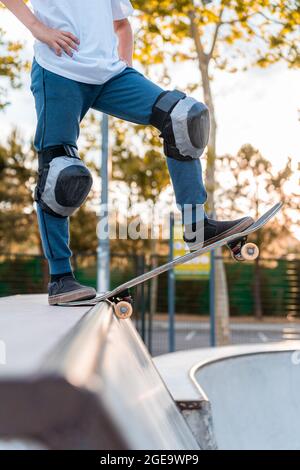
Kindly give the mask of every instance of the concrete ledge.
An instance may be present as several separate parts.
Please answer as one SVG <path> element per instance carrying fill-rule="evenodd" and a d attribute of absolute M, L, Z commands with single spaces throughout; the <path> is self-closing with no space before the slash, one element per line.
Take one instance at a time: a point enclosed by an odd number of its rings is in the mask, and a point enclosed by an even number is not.
<path fill-rule="evenodd" d="M 9 331 L 4 336 L 9 339 L 10 347 L 14 347 L 13 356 L 14 360 L 0 376 L 0 438 L 29 439 L 51 449 L 103 449 L 107 450 L 144 449 L 180 449 L 187 450 L 200 449 L 190 429 L 171 397 L 155 367 L 149 354 L 130 320 L 120 321 L 114 315 L 109 303 L 100 303 L 85 313 L 74 308 L 50 308 L 52 317 L 48 317 L 48 307 L 45 313 L 45 323 L 39 337 L 39 356 L 33 359 L 32 353 L 25 350 L 30 347 L 30 335 L 40 333 L 37 326 L 27 327 L 24 351 L 19 348 L 13 329 L 15 318 L 5 324 Z M 58 318 L 69 317 L 72 311 L 79 319 L 68 329 L 65 324 L 64 334 L 52 348 L 52 338 L 45 347 L 48 323 L 50 331 Z M 42 299 L 31 299 L 36 319 L 45 307 L 39 303 Z M 27 316 L 23 314 L 23 320 L 32 318 L 32 313 L 28 303 L 30 299 L 23 299 L 27 305 Z M 20 309 L 23 298 L 18 298 Z M 18 355 L 23 355 L 22 361 Z"/>
<path fill-rule="evenodd" d="M 5 353 L 5 361 L 0 360 L 0 379 L 3 377 L 18 377 L 32 373 L 40 366 L 43 359 L 83 316 L 86 312 L 88 308 L 79 308 L 73 309 L 49 306 L 48 303 L 47 295 L 19 295 L 2 298 L 0 298 L 0 339 L 2 347 Z"/>
<path fill-rule="evenodd" d="M 23 296 L 2 299 L 1 314 L 3 305 L 10 306 L 10 314 L 13 310 L 13 315 L 6 319 L 4 334 L 8 347 L 8 364 L 1 368 L 0 383 L 0 436 L 5 437 L 24 437 L 40 442 L 48 448 L 58 449 L 113 448 L 126 448 L 125 443 L 112 424 L 103 407 L 99 406 L 98 400 L 94 393 L 85 386 L 94 370 L 96 358 L 105 339 L 112 316 L 111 310 L 106 303 L 99 307 L 99 314 L 85 314 L 87 309 L 49 307 L 45 302 L 46 296 Z M 18 315 L 24 321 L 28 320 L 24 329 L 19 331 L 14 328 Z M 102 318 L 100 313 L 103 309 L 106 314 Z M 17 340 L 21 336 L 22 341 Z"/>

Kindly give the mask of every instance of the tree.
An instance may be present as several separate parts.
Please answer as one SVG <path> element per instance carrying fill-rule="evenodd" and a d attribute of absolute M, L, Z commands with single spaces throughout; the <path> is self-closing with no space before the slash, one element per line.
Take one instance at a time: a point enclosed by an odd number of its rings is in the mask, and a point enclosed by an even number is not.
<path fill-rule="evenodd" d="M 300 193 L 295 192 L 293 187 L 289 187 L 290 179 L 293 173 L 291 157 L 287 162 L 283 169 L 276 173 L 273 169 L 271 163 L 261 155 L 259 151 L 248 144 L 243 146 L 236 155 L 225 155 L 218 161 L 219 173 L 224 181 L 226 174 L 228 182 L 226 188 L 220 186 L 218 199 L 224 202 L 222 209 L 225 218 L 234 214 L 238 217 L 246 213 L 252 213 L 256 219 L 275 201 L 281 201 L 283 206 L 279 216 L 265 227 L 251 236 L 259 248 L 262 256 L 284 253 L 288 253 L 289 246 L 286 241 L 292 239 L 293 216 L 298 211 L 300 204 Z M 255 263 L 254 281 L 255 317 L 261 320 L 263 315 L 261 297 L 261 265 L 258 258 Z"/>
<path fill-rule="evenodd" d="M 32 148 L 26 149 L 22 140 L 15 129 L 13 130 L 7 141 L 7 145 L 0 145 L 0 251 L 3 253 L 12 253 L 26 248 L 32 250 L 37 243 L 37 229 L 35 221 L 35 216 L 32 205 L 33 200 L 32 191 L 35 175 L 33 168 L 34 153 Z"/>
<path fill-rule="evenodd" d="M 137 196 L 140 201 L 151 201 L 153 205 L 157 202 L 162 192 L 170 183 L 165 159 L 162 154 L 161 149 L 161 144 L 155 132 L 150 128 L 146 128 L 143 126 L 136 126 L 130 129 L 127 123 L 119 121 L 117 126 L 114 127 L 114 132 L 115 140 L 112 158 L 113 166 L 113 181 L 125 181 L 130 190 L 129 200 L 131 205 L 134 202 Z M 134 146 L 131 142 L 133 136 L 138 145 Z"/>
<path fill-rule="evenodd" d="M 211 134 L 207 154 L 206 187 L 208 192 L 207 211 L 213 214 L 215 206 L 214 198 L 215 184 L 217 124 L 211 85 L 213 71 L 217 69 L 233 72 L 252 66 L 266 67 L 279 61 L 284 61 L 291 67 L 299 67 L 300 63 L 298 26 L 300 21 L 299 0 L 284 0 L 223 0 L 210 3 L 193 0 L 156 0 L 148 1 L 136 0 L 132 2 L 140 12 L 139 16 L 140 28 L 138 33 L 136 58 L 142 62 L 148 70 L 151 65 L 164 64 L 163 70 L 165 79 L 168 78 L 167 66 L 171 60 L 175 63 L 190 62 L 197 64 L 201 79 L 198 83 L 191 84 L 191 88 L 202 85 L 204 100 L 210 109 L 211 119 Z M 220 259 L 216 264 L 216 289 L 215 308 L 217 318 L 228 317 L 228 303 L 226 281 L 223 264 Z M 220 340 L 226 342 L 227 338 L 220 331 Z M 224 320 L 219 324 L 226 324 Z"/>
<path fill-rule="evenodd" d="M 14 244 L 28 242 L 29 244 L 34 243 L 36 233 L 33 221 L 31 207 L 32 196 L 31 194 L 33 178 L 33 173 L 30 167 L 34 158 L 33 148 L 28 145 L 28 154 L 24 148 L 24 143 L 16 129 L 13 129 L 7 141 L 7 144 L 0 145 L 0 205 L 1 209 L 0 214 L 0 250 L 7 252 L 14 249 Z M 8 85 L 14 88 L 21 88 L 21 71 L 27 68 L 27 63 L 19 56 L 23 46 L 20 42 L 7 40 L 5 31 L 0 27 L 0 75 L 1 79 L 0 92 L 0 111 L 4 109 L 9 103 L 8 98 Z M 0 10 L 5 7 L 0 3 Z"/>
<path fill-rule="evenodd" d="M 0 27 L 0 75 L 2 83 L 0 87 L 0 110 L 9 104 L 7 90 L 8 90 L 7 86 L 4 86 L 5 80 L 4 82 L 4 78 L 12 88 L 18 88 L 21 86 L 20 75 L 21 71 L 27 66 L 27 63 L 24 63 L 20 56 L 20 52 L 23 46 L 20 42 L 10 41 L 6 39 L 5 31 Z M 0 3 L 0 10 L 4 7 Z"/>

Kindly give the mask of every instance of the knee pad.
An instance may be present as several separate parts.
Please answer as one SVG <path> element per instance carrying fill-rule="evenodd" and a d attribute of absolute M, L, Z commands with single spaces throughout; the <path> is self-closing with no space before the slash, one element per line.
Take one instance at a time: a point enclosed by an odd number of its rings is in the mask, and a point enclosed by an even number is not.
<path fill-rule="evenodd" d="M 166 156 L 180 160 L 193 160 L 201 157 L 208 143 L 210 130 L 210 118 L 207 106 L 179 91 L 176 90 L 172 91 L 163 92 L 158 98 L 153 108 L 150 123 L 155 127 L 159 129 L 164 140 L 164 149 Z"/>
<path fill-rule="evenodd" d="M 92 185 L 92 177 L 90 172 L 80 158 L 78 151 L 75 147 L 67 145 L 58 145 L 60 146 L 51 147 L 39 152 L 39 174 L 37 186 L 35 192 L 35 199 L 46 213 L 59 217 L 67 217 L 71 215 L 82 205 L 89 193 Z"/>

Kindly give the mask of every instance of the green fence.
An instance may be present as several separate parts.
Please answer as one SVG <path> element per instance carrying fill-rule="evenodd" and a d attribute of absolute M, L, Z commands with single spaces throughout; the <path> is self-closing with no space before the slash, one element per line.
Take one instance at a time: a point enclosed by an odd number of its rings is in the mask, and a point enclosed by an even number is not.
<path fill-rule="evenodd" d="M 229 260 L 225 260 L 231 316 L 250 316 L 254 314 L 257 301 L 255 294 L 255 283 L 259 276 L 258 294 L 264 316 L 275 316 L 300 315 L 300 260 L 274 259 L 260 259 L 258 266 L 253 263 L 239 263 Z M 41 257 L 34 256 L 8 255 L 2 254 L 0 258 L 0 296 L 29 293 L 38 293 L 45 292 L 48 279 L 46 263 Z M 198 281 L 176 281 L 176 314 L 209 315 L 209 281 L 205 280 Z M 141 256 L 123 256 L 115 254 L 112 258 L 111 265 L 111 286 L 114 287 L 149 268 Z M 75 257 L 74 263 L 76 275 L 80 282 L 96 287 L 96 257 L 93 253 Z M 168 278 L 166 272 L 159 277 L 157 313 L 166 313 L 168 309 L 167 300 Z M 146 309 L 149 304 L 150 289 L 148 283 L 137 291 L 138 302 L 143 302 Z M 163 257 L 159 257 L 158 261 L 161 265 L 167 259 Z M 144 299 L 140 298 L 144 291 Z"/>
<path fill-rule="evenodd" d="M 0 255 L 0 296 L 6 296 L 18 294 L 35 293 L 41 293 L 45 291 L 45 275 L 43 272 L 46 268 L 46 264 L 42 257 L 21 255 Z"/>

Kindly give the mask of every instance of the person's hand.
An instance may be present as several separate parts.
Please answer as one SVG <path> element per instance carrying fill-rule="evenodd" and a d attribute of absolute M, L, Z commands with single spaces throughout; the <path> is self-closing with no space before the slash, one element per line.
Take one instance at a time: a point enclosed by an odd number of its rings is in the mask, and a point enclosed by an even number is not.
<path fill-rule="evenodd" d="M 32 27 L 31 31 L 34 37 L 40 41 L 46 44 L 54 51 L 57 56 L 61 56 L 63 52 L 64 52 L 71 57 L 73 56 L 73 52 L 78 50 L 78 46 L 80 42 L 76 36 L 69 32 L 62 31 L 50 28 L 40 22 L 38 22 Z"/>

